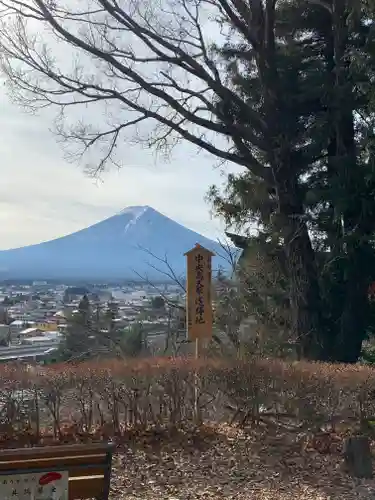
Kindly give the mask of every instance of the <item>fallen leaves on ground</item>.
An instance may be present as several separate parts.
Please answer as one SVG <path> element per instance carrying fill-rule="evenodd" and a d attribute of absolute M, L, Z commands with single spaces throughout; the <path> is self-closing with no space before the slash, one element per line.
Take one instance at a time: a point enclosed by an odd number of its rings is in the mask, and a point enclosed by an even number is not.
<path fill-rule="evenodd" d="M 281 435 L 266 429 L 246 432 L 226 426 L 214 427 L 207 426 L 199 431 L 165 435 L 152 432 L 128 438 L 128 442 L 120 446 L 118 454 L 114 458 L 111 486 L 112 486 L 111 499 L 123 500 L 208 500 L 212 499 L 261 500 L 287 499 L 312 500 L 336 500 L 367 499 L 375 497 L 375 480 L 359 480 L 351 478 L 343 471 L 341 454 L 324 455 L 310 450 L 304 450 L 297 438 L 286 433 Z"/>

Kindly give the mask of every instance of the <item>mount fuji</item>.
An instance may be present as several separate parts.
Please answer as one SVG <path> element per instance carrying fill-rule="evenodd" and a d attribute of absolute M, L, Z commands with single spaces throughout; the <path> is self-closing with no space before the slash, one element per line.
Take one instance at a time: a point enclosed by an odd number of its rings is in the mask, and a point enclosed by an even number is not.
<path fill-rule="evenodd" d="M 14 249 L 0 251 L 0 279 L 23 280 L 86 280 L 115 281 L 139 279 L 141 275 L 153 280 L 167 280 L 163 272 L 168 272 L 168 265 L 178 277 L 185 274 L 185 260 L 184 253 L 194 247 L 197 242 L 218 255 L 223 255 L 223 250 L 219 244 L 188 229 L 148 206 L 127 207 L 119 213 L 111 217 L 82 230 L 50 241 Z M 213 270 L 219 266 L 226 268 L 228 265 L 223 257 L 214 257 Z"/>

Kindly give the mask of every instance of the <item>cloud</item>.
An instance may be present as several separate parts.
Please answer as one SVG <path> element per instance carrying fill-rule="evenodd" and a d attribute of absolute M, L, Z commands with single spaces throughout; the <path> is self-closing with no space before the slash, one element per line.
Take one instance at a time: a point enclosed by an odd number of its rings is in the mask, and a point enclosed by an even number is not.
<path fill-rule="evenodd" d="M 104 175 L 100 181 L 89 178 L 82 169 L 64 160 L 63 153 L 49 129 L 52 122 L 52 115 L 48 113 L 38 116 L 27 114 L 9 102 L 4 93 L 0 93 L 0 158 L 0 234 L 1 248 L 8 248 L 45 241 L 80 229 L 105 218 L 130 205 L 149 205 L 188 227 L 215 239 L 223 231 L 219 222 L 211 219 L 208 206 L 203 199 L 210 184 L 223 182 L 219 172 L 214 168 L 215 158 L 199 153 L 188 145 L 182 145 L 175 150 L 170 160 L 156 159 L 153 152 L 136 145 L 130 147 L 124 144 L 121 150 L 126 166 L 119 171 L 114 169 Z"/>

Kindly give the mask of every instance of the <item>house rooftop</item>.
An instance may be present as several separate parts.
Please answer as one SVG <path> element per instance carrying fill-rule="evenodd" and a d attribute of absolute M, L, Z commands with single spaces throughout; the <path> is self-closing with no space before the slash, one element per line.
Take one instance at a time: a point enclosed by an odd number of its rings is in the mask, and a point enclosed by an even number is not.
<path fill-rule="evenodd" d="M 20 334 L 28 334 L 38 331 L 38 328 L 34 327 L 29 327 L 31 328 L 27 328 L 21 331 Z"/>

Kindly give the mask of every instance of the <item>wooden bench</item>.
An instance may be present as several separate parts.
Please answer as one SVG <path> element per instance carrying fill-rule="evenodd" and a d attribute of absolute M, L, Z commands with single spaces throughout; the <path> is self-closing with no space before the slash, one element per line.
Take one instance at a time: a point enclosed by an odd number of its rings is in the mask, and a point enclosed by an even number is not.
<path fill-rule="evenodd" d="M 67 471 L 69 476 L 69 500 L 94 498 L 98 500 L 108 500 L 111 474 L 112 458 L 114 447 L 113 443 L 100 443 L 96 444 L 88 444 L 53 446 L 48 447 L 0 450 L 0 486 L 2 480 L 1 476 L 21 474 L 36 474 L 47 472 Z"/>

